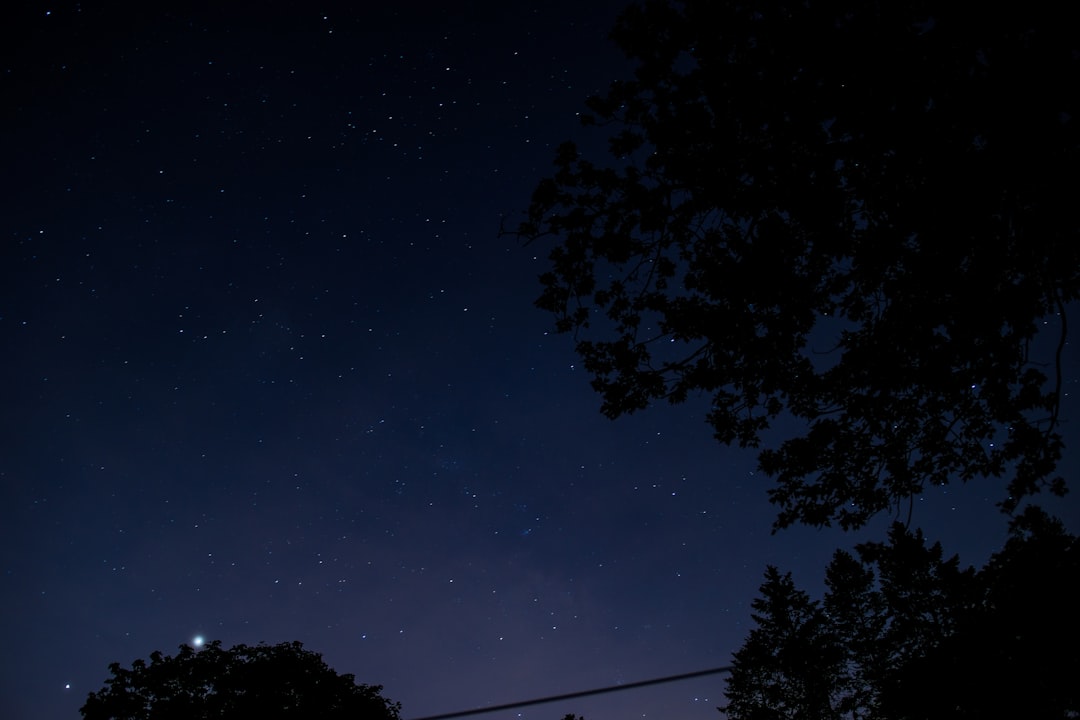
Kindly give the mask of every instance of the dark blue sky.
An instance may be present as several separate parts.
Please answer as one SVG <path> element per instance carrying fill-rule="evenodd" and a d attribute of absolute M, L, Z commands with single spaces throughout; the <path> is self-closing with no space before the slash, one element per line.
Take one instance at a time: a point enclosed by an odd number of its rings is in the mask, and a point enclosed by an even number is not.
<path fill-rule="evenodd" d="M 770 536 L 772 513 L 752 454 L 717 446 L 698 406 L 662 407 L 615 422 L 605 419 L 567 338 L 550 334 L 551 319 L 532 307 L 547 250 L 499 236 L 501 219 L 517 217 L 562 139 L 598 142 L 577 128 L 584 99 L 631 69 L 605 37 L 622 2 L 299 4 L 205 8 L 96 9 L 65 2 L 14 13 L 3 32 L 0 225 L 0 606 L 6 638 L 0 708 L 3 718 L 68 719 L 107 676 L 107 667 L 203 637 L 227 644 L 300 640 L 337 670 L 384 688 L 410 718 L 726 665 L 749 628 L 749 609 L 767 562 L 781 566 L 813 591 L 831 550 L 856 538 L 801 528 Z M 712 677 L 484 717 L 715 719 L 724 679 Z M 999 488 L 980 485 L 921 497 L 915 516 L 965 561 L 981 562 L 1005 531 L 993 506 Z M 1048 504 L 1075 528 L 1076 502 Z"/>

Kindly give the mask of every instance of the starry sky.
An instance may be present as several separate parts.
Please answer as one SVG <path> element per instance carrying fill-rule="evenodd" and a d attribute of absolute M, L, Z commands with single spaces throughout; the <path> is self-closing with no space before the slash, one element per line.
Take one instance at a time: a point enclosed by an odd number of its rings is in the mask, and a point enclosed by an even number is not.
<path fill-rule="evenodd" d="M 551 334 L 552 319 L 533 307 L 547 250 L 499 234 L 501 223 L 519 218 L 561 140 L 601 146 L 577 124 L 585 98 L 633 70 L 607 37 L 622 1 L 269 3 L 93 8 L 90 3 L 25 3 L 4 22 L 0 55 L 0 611 L 7 649 L 0 664 L 0 717 L 69 719 L 108 675 L 107 667 L 203 638 L 239 643 L 298 641 L 401 704 L 404 720 L 724 666 L 750 629 L 749 608 L 768 562 L 793 571 L 799 584 L 815 592 L 831 551 L 858 537 L 801 528 L 770 534 L 773 513 L 752 453 L 717 445 L 704 422 L 702 400 L 608 421 L 567 337 Z M 717 718 L 724 677 L 714 676 L 480 716 L 486 718 Z M 980 563 L 1005 534 L 994 485 L 938 490 L 918 499 L 915 519 L 966 562 Z M 1076 529 L 1077 502 L 1046 503 Z"/>

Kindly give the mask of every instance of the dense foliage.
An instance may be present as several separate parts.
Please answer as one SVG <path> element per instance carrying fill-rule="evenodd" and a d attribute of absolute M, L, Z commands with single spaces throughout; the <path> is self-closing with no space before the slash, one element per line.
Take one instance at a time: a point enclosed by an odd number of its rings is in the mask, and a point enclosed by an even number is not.
<path fill-rule="evenodd" d="M 555 175 L 539 184 L 517 233 L 533 243 L 553 242 L 538 306 L 555 314 L 558 329 L 572 334 L 609 417 L 637 411 L 656 401 L 711 396 L 708 418 L 719 441 L 757 447 L 779 417 L 794 418 L 801 430 L 760 451 L 760 465 L 777 482 L 769 494 L 779 508 L 778 527 L 798 522 L 856 528 L 884 509 L 896 511 L 928 485 L 998 476 L 1008 483 L 1001 505 L 1009 513 L 1039 490 L 1065 491 L 1056 469 L 1062 447 L 1059 416 L 1066 309 L 1080 291 L 1078 144 L 1080 45 L 1068 4 L 1037 1 L 1019 4 L 778 0 L 649 0 L 624 12 L 612 36 L 638 69 L 591 102 L 586 122 L 608 128 L 610 157 L 596 162 L 569 142 L 558 149 Z"/>
<path fill-rule="evenodd" d="M 265 720 L 271 718 L 308 718 L 352 720 L 399 720 L 400 705 L 380 697 L 381 686 L 357 685 L 352 674 L 339 675 L 325 664 L 319 654 L 305 650 L 299 642 L 253 646 L 239 645 L 223 650 L 219 641 L 197 650 L 184 644 L 175 657 L 152 652 L 149 663 L 137 658 L 129 670 L 116 663 L 110 665 L 111 676 L 103 689 L 90 695 L 81 710 L 84 720 L 197 720 L 249 718 Z"/>
<path fill-rule="evenodd" d="M 753 604 L 756 626 L 735 656 L 734 668 L 725 693 L 730 703 L 723 709 L 731 720 L 762 718 L 870 719 L 915 718 L 1062 718 L 1080 716 L 1080 659 L 1072 649 L 1080 642 L 1080 616 L 1076 615 L 1074 581 L 1080 574 L 1080 540 L 1041 512 L 1030 509 L 1018 518 L 1010 541 L 979 571 L 961 569 L 957 558 L 944 559 L 940 545 L 927 546 L 922 535 L 894 525 L 887 542 L 859 545 L 856 557 L 838 550 L 827 570 L 827 593 L 820 603 L 796 587 L 790 575 L 769 567 L 758 599 Z"/>

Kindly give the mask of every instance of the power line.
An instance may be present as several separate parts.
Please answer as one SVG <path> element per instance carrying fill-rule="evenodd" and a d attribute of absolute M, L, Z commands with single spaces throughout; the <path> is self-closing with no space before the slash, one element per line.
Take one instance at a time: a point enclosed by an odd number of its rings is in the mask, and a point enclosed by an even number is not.
<path fill-rule="evenodd" d="M 558 701 L 660 684 L 731 671 L 732 666 L 721 667 L 681 674 L 639 681 L 612 686 L 545 697 L 541 698 L 487 707 L 417 718 L 413 720 L 446 720 L 466 716 L 553 702 Z"/>

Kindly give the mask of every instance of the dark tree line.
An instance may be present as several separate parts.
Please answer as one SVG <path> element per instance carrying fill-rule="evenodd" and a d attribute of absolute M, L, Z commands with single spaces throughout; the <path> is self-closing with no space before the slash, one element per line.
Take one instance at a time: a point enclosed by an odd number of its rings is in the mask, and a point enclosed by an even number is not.
<path fill-rule="evenodd" d="M 1080 135 L 1080 41 L 1070 4 L 1040 0 L 1009 4 L 915 0 L 645 0 L 622 13 L 612 36 L 636 67 L 634 75 L 591 100 L 585 121 L 608 132 L 608 157 L 591 158 L 569 142 L 558 148 L 554 176 L 539 183 L 517 235 L 551 249 L 537 306 L 554 314 L 557 329 L 572 334 L 608 417 L 704 395 L 711 400 L 707 420 L 720 442 L 757 448 L 781 528 L 797 523 L 854 529 L 885 510 L 901 518 L 912 499 L 931 486 L 1001 477 L 1008 489 L 998 504 L 1010 517 L 1011 537 L 981 570 L 967 569 L 905 524 L 896 524 L 885 540 L 837 552 L 827 569 L 825 598 L 814 601 L 777 568 L 769 568 L 754 607 L 755 628 L 735 656 L 725 707 L 730 718 L 916 718 L 1077 717 L 1080 638 L 1073 587 L 1078 576 L 1077 539 L 1031 503 L 1042 490 L 1064 495 L 1061 401 L 1068 308 L 1080 295 Z M 295 644 L 224 649 L 216 644 L 120 666 L 81 710 L 86 720 L 248 717 L 341 717 L 398 720 L 399 707 Z M 766 446 L 762 439 L 781 422 L 798 430 Z"/>
<path fill-rule="evenodd" d="M 928 545 L 922 533 L 894 524 L 886 541 L 860 544 L 854 554 L 837 550 L 826 571 L 827 594 L 819 602 L 795 586 L 791 576 L 770 566 L 753 607 L 756 626 L 735 656 L 724 711 L 735 720 L 757 718 L 1065 718 L 1080 710 L 1079 664 L 1072 649 L 1080 635 L 1080 616 L 1075 611 L 1075 579 L 1080 576 L 1080 540 L 1040 510 L 1030 508 L 1017 518 L 1009 541 L 981 570 L 961 569 L 958 557 L 945 558 L 940 544 Z"/>
<path fill-rule="evenodd" d="M 356 683 L 352 674 L 338 674 L 326 665 L 320 654 L 303 649 L 299 642 L 251 646 L 240 644 L 226 650 L 216 640 L 197 650 L 184 644 L 174 657 L 152 652 L 149 663 L 137 658 L 128 669 L 114 662 L 104 688 L 90 695 L 80 711 L 85 720 L 198 720 L 251 718 L 260 720 L 312 718 L 350 720 L 399 720 L 400 705 L 380 696 L 381 687 Z"/>
<path fill-rule="evenodd" d="M 635 65 L 634 75 L 589 101 L 585 121 L 607 137 L 606 156 L 566 142 L 556 151 L 554 175 L 537 184 L 526 217 L 512 232 L 550 255 L 537 304 L 571 335 L 609 418 L 702 396 L 710 401 L 707 420 L 719 442 L 756 448 L 777 512 L 774 530 L 795 524 L 857 529 L 883 511 L 900 520 L 885 539 L 837 553 L 827 569 L 827 596 L 814 601 L 777 568 L 770 568 L 753 609 L 757 626 L 737 653 L 726 695 L 731 718 L 1078 717 L 1079 633 L 1072 586 L 1078 576 L 1076 538 L 1032 504 L 1042 491 L 1067 492 L 1058 467 L 1064 444 L 1061 408 L 1068 309 L 1080 293 L 1080 174 L 1080 42 L 1069 6 L 1044 0 L 1021 3 L 831 0 L 644 0 L 623 12 L 611 36 Z M 965 569 L 911 527 L 910 503 L 930 486 L 1000 478 L 1011 538 L 982 570 Z"/>

